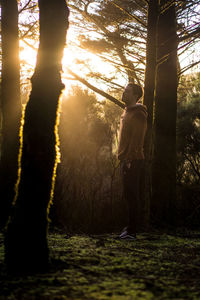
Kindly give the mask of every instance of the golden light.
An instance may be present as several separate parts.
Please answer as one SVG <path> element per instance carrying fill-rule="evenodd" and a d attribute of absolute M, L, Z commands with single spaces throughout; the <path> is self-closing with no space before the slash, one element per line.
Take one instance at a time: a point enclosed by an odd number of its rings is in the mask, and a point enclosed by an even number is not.
<path fill-rule="evenodd" d="M 64 95 L 68 95 L 73 85 L 74 86 L 80 83 L 72 78 L 70 74 L 69 76 L 68 69 L 70 69 L 79 76 L 84 78 L 87 73 L 92 71 L 98 72 L 103 75 L 104 75 L 106 71 L 107 76 L 113 72 L 113 68 L 96 55 L 87 51 L 83 49 L 78 48 L 73 41 L 74 34 L 70 33 L 72 34 L 67 35 L 67 44 L 64 50 L 63 54 L 62 65 L 63 67 L 62 80 L 65 85 L 65 90 L 63 91 Z M 22 41 L 20 41 L 20 56 L 21 64 L 23 71 L 23 80 L 29 79 L 32 75 L 36 64 L 37 56 L 37 45 L 31 46 L 28 45 Z M 95 78 L 90 78 L 89 82 L 90 80 L 95 86 Z"/>
<path fill-rule="evenodd" d="M 24 43 L 22 40 L 20 43 L 20 59 L 21 63 L 29 65 L 29 66 L 34 68 L 35 64 L 36 64 L 37 52 L 37 51 L 32 48 Z"/>

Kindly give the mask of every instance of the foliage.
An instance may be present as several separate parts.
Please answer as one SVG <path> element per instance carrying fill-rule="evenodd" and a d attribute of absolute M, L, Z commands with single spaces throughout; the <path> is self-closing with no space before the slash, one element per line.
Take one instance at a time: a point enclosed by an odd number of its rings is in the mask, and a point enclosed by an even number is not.
<path fill-rule="evenodd" d="M 33 0 L 29 1 L 31 0 L 26 1 L 22 0 L 18 2 L 19 12 L 19 22 L 20 30 L 19 34 L 20 34 L 19 38 L 25 42 L 23 43 L 26 43 L 31 46 L 31 45 L 30 41 L 38 39 L 38 10 L 37 1 Z"/>
<path fill-rule="evenodd" d="M 85 90 L 75 87 L 72 92 L 68 97 L 63 99 L 60 127 L 61 153 L 61 164 L 59 167 L 56 187 L 55 202 L 55 206 L 57 218 L 62 224 L 72 229 L 85 230 L 91 228 L 98 230 L 98 226 L 99 220 L 104 219 L 106 225 L 112 221 L 112 213 L 113 199 L 117 202 L 121 198 L 118 169 L 118 164 L 116 156 L 116 149 L 117 129 L 119 125 L 119 117 L 121 113 L 120 109 L 111 103 L 102 102 L 98 102 L 94 95 Z"/>
<path fill-rule="evenodd" d="M 84 60 L 78 62 L 85 66 L 85 72 L 90 79 L 94 78 L 99 84 L 103 82 L 107 88 L 118 91 L 120 87 L 115 84 L 121 85 L 128 80 L 135 81 L 142 84 L 144 80 L 144 70 L 146 66 L 146 59 L 145 55 L 147 39 L 147 24 L 148 6 L 147 1 L 124 1 L 120 0 L 114 1 L 111 0 L 107 1 L 95 0 L 97 1 L 84 0 L 82 1 L 68 1 L 73 15 L 71 26 L 78 36 L 77 41 L 72 42 L 80 49 L 95 54 L 96 57 L 106 61 L 108 65 L 114 67 L 111 72 L 105 72 L 99 68 L 100 64 L 96 64 L 92 69 L 88 65 Z M 193 56 L 194 60 L 188 60 L 188 53 L 186 56 L 185 51 L 190 54 L 195 53 L 195 49 L 194 45 L 199 42 L 199 21 L 199 1 L 187 1 L 182 2 L 168 1 L 160 2 L 159 12 L 162 14 L 175 3 L 178 27 L 177 28 L 179 48 L 179 56 L 181 63 L 182 72 L 194 66 L 198 63 L 198 58 Z"/>
<path fill-rule="evenodd" d="M 187 0 L 179 3 L 178 2 L 177 9 L 178 36 L 179 44 L 178 50 L 181 66 L 180 75 L 190 69 L 194 70 L 195 72 L 195 68 L 199 63 L 198 49 L 199 45 L 199 34 L 200 30 L 199 23 L 200 19 L 199 18 L 199 1 L 193 0 Z"/>
<path fill-rule="evenodd" d="M 79 2 L 79 4 L 75 4 L 70 0 L 69 5 L 76 17 L 76 19 L 73 24 L 73 27 L 78 28 L 81 33 L 78 39 L 78 46 L 90 52 L 94 53 L 104 61 L 114 67 L 114 71 L 111 75 L 106 72 L 98 71 L 98 67 L 91 71 L 90 76 L 95 77 L 97 81 L 102 80 L 107 86 L 111 86 L 113 90 L 118 90 L 120 87 L 115 84 L 119 82 L 119 72 L 121 77 L 127 78 L 131 81 L 141 82 L 140 81 L 144 73 L 144 49 L 146 34 L 146 29 L 141 25 L 145 24 L 146 14 L 145 3 L 141 1 L 137 3 L 132 1 L 117 1 L 117 5 L 112 1 L 95 1 L 94 5 L 87 0 Z M 76 22 L 81 18 L 81 23 L 84 22 L 87 30 L 80 28 L 80 22 Z M 91 31 L 87 31 L 89 27 Z M 99 73 L 101 73 L 101 77 L 99 77 Z"/>
<path fill-rule="evenodd" d="M 95 78 L 95 81 L 107 88 L 114 90 L 118 90 L 124 85 L 128 78 L 132 78 L 138 82 L 143 82 L 144 78 L 146 37 L 147 15 L 148 6 L 146 1 L 124 1 L 120 0 L 114 1 L 111 0 L 107 1 L 98 0 L 94 1 L 86 0 L 80 1 L 68 1 L 71 11 L 70 27 L 74 33 L 72 41 L 68 41 L 68 48 L 73 49 L 78 48 L 84 56 L 84 52 L 95 53 L 96 61 L 100 58 L 104 61 L 106 61 L 110 71 L 103 71 L 101 67 L 101 63 L 94 64 L 92 68 L 86 63 L 86 59 L 77 58 L 75 66 L 77 72 L 79 63 L 81 67 L 86 64 L 84 71 L 90 79 Z M 184 58 L 185 55 L 181 56 L 186 50 L 195 58 L 183 64 L 183 71 L 189 68 L 193 65 L 197 64 L 198 60 L 193 54 L 195 48 L 193 46 L 198 41 L 199 29 L 198 23 L 199 13 L 199 1 L 194 1 L 189 0 L 182 2 L 177 2 L 176 4 L 178 27 L 178 38 L 180 43 L 179 50 L 180 57 Z M 38 37 L 38 12 L 37 1 L 33 0 L 19 0 L 19 29 L 21 44 L 23 48 L 25 44 L 31 48 L 36 48 Z M 22 91 L 24 86 L 29 84 L 30 75 L 33 71 L 27 63 L 21 59 L 21 77 L 23 82 Z M 161 7 L 160 11 L 165 9 Z"/>
<path fill-rule="evenodd" d="M 199 253 L 200 245 L 198 232 L 187 232 L 183 234 L 172 235 L 159 233 L 155 233 L 139 235 L 137 241 L 120 241 L 116 235 L 89 236 L 81 235 L 67 236 L 65 232 L 49 234 L 49 245 L 51 258 L 51 262 L 49 271 L 45 273 L 25 276 L 12 276 L 6 273 L 3 264 L 3 239 L 0 233 L 0 273 L 1 289 L 0 300 L 18 299 L 25 300 L 29 300 L 44 299 L 48 300 L 65 299 L 82 299 L 121 300 L 140 299 L 144 300 L 165 299 L 199 299 L 200 295 L 199 282 L 199 274 L 200 270 L 199 261 Z"/>
<path fill-rule="evenodd" d="M 199 184 L 200 176 L 200 152 L 199 148 L 200 142 L 200 108 L 199 104 L 200 100 L 200 94 L 199 90 L 200 86 L 200 73 L 184 76 L 180 83 L 180 87 L 178 111 L 177 137 L 178 165 L 178 182 L 186 184 Z"/>
<path fill-rule="evenodd" d="M 199 226 L 200 207 L 199 202 L 200 190 L 199 186 L 200 172 L 200 152 L 199 148 L 200 142 L 200 108 L 199 104 L 200 100 L 199 86 L 200 82 L 200 73 L 195 73 L 180 77 L 178 100 L 178 107 L 177 130 L 177 186 L 178 196 L 176 205 L 179 218 L 179 224 L 183 224 L 188 227 L 194 227 Z"/>
<path fill-rule="evenodd" d="M 54 209 L 56 212 L 56 220 L 60 222 L 60 225 L 64 226 L 69 230 L 87 231 L 92 229 L 95 231 L 101 231 L 110 230 L 111 214 L 113 219 L 113 228 L 119 228 L 123 223 L 126 216 L 126 208 L 121 197 L 121 191 L 120 176 L 115 154 L 117 143 L 117 133 L 121 111 L 117 106 L 109 102 L 98 102 L 94 95 L 88 93 L 88 91 L 75 87 L 70 96 L 63 100 L 60 127 L 61 147 L 62 157 L 58 172 Z M 191 76 L 182 77 L 179 86 L 178 101 L 178 122 L 177 126 L 178 162 L 177 175 L 178 183 L 187 184 L 198 184 L 199 176 L 198 178 L 199 166 L 198 160 L 199 150 L 199 130 L 197 116 L 199 119 L 199 74 Z M 184 225 L 188 225 L 181 220 L 192 214 L 198 205 L 196 192 L 191 190 L 186 193 L 185 189 L 177 199 L 178 215 L 178 223 Z M 195 172 L 190 160 L 194 161 L 196 172 Z M 189 202 L 189 198 L 194 199 Z M 194 220 L 195 224 L 199 223 Z M 55 222 L 55 215 L 53 219 Z"/>

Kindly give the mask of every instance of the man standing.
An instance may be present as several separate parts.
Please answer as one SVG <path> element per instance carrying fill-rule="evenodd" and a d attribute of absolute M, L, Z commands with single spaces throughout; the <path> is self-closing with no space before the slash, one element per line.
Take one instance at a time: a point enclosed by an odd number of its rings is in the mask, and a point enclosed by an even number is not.
<path fill-rule="evenodd" d="M 124 195 L 128 205 L 129 215 L 127 227 L 125 227 L 120 236 L 121 239 L 135 239 L 136 237 L 139 209 L 140 193 L 140 183 L 141 173 L 144 163 L 144 153 L 143 149 L 144 139 L 147 127 L 147 111 L 146 106 L 138 103 L 143 94 L 142 88 L 140 86 L 133 83 L 129 83 L 126 87 L 124 91 L 122 96 L 122 100 L 125 104 L 126 107 L 124 112 L 121 117 L 120 126 L 119 142 L 118 153 L 118 159 L 120 160 L 121 166 Z"/>

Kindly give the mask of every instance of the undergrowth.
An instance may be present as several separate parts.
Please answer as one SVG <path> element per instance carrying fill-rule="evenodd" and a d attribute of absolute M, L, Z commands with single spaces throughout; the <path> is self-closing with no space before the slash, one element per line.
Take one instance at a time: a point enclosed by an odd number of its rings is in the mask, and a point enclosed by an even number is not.
<path fill-rule="evenodd" d="M 47 273 L 22 276 L 12 276 L 7 274 L 3 262 L 4 249 L 3 244 L 3 236 L 0 234 L 0 300 L 50 300 L 93 299 L 130 300 L 139 299 L 143 300 L 166 299 L 200 299 L 200 241 L 199 234 L 188 234 L 188 236 L 160 234 L 139 234 L 137 241 L 122 241 L 118 239 L 116 235 L 97 235 L 99 236 L 77 235 L 69 236 L 62 233 L 51 233 L 49 236 L 49 244 L 51 260 L 49 270 Z"/>

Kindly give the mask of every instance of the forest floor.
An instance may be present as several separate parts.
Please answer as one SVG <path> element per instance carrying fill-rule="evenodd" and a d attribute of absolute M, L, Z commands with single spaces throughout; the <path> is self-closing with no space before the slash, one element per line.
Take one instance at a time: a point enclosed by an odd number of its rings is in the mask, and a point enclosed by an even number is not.
<path fill-rule="evenodd" d="M 50 270 L 46 273 L 22 276 L 12 276 L 7 274 L 3 262 L 4 253 L 3 236 L 4 235 L 0 234 L 0 300 L 57 300 L 86 299 L 90 300 L 94 299 L 129 300 L 139 299 L 143 300 L 166 299 L 200 299 L 200 232 L 194 232 L 172 235 L 161 233 L 139 234 L 137 241 L 123 241 L 118 239 L 116 235 L 109 234 L 103 235 L 78 235 L 68 236 L 64 233 L 49 233 L 49 245 L 51 256 Z"/>

